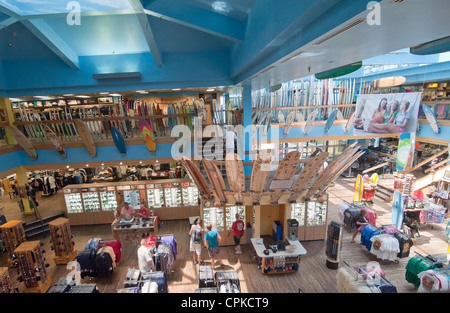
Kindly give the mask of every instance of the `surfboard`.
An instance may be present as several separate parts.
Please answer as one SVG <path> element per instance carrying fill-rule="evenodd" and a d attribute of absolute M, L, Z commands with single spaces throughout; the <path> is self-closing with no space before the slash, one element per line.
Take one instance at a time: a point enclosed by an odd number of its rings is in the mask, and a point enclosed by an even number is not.
<path fill-rule="evenodd" d="M 290 112 L 286 119 L 286 122 L 284 128 L 284 135 L 286 136 L 288 135 L 295 118 L 295 112 Z"/>
<path fill-rule="evenodd" d="M 370 86 L 373 88 L 382 88 L 393 87 L 401 85 L 406 82 L 406 78 L 402 76 L 395 76 L 391 77 L 387 77 L 375 80 L 370 82 Z"/>
<path fill-rule="evenodd" d="M 326 124 L 324 128 L 324 132 L 327 133 L 328 133 L 333 124 L 337 117 L 338 110 L 334 110 L 330 115 L 327 120 Z"/>
<path fill-rule="evenodd" d="M 354 202 L 361 202 L 363 190 L 363 179 L 362 175 L 358 174 L 356 180 L 355 184 L 354 197 Z"/>
<path fill-rule="evenodd" d="M 89 152 L 91 156 L 95 157 L 96 155 L 96 148 L 95 143 L 92 136 L 87 127 L 83 121 L 79 119 L 76 119 L 75 122 L 76 130 L 82 141 L 85 146 Z"/>
<path fill-rule="evenodd" d="M 202 162 L 209 180 L 214 190 L 215 190 L 220 202 L 223 204 L 227 203 L 227 198 L 225 194 L 226 186 L 224 181 L 222 175 L 217 166 L 213 161 L 203 158 Z"/>
<path fill-rule="evenodd" d="M 18 143 L 32 159 L 37 159 L 38 157 L 36 152 L 33 146 L 26 136 L 16 127 L 12 126 L 9 126 L 9 131 L 10 131 L 12 135 Z"/>
<path fill-rule="evenodd" d="M 196 185 L 202 198 L 211 201 L 213 200 L 213 195 L 208 186 L 203 176 L 197 166 L 188 158 L 184 157 L 180 159 L 180 162 L 183 167 L 187 172 Z"/>
<path fill-rule="evenodd" d="M 322 152 L 307 160 L 304 164 L 303 168 L 298 177 L 292 188 L 293 192 L 288 200 L 291 203 L 295 202 L 299 198 L 303 192 L 310 184 L 314 179 L 327 159 L 329 155 L 329 152 Z"/>
<path fill-rule="evenodd" d="M 278 167 L 275 171 L 274 175 L 269 187 L 270 193 L 270 201 L 272 204 L 276 204 L 282 194 L 283 190 L 287 190 L 291 188 L 293 183 L 292 178 L 297 168 L 301 155 L 299 151 L 291 151 L 283 158 Z"/>
<path fill-rule="evenodd" d="M 244 169 L 242 161 L 238 155 L 234 153 L 228 153 L 225 158 L 225 165 L 228 183 L 230 188 L 233 192 L 233 196 L 235 200 L 236 204 L 243 204 L 243 194 L 242 194 L 245 190 L 245 176 Z"/>
<path fill-rule="evenodd" d="M 126 145 L 123 137 L 120 131 L 114 126 L 112 126 L 111 129 L 111 134 L 114 142 L 121 155 L 126 155 Z"/>
<path fill-rule="evenodd" d="M 315 74 L 315 78 L 321 80 L 339 77 L 345 75 L 349 74 L 356 71 L 362 67 L 362 61 L 358 61 L 360 62 L 357 62 L 340 67 L 333 69 L 332 70 Z"/>
<path fill-rule="evenodd" d="M 47 138 L 50 142 L 54 148 L 55 148 L 62 158 L 66 158 L 68 156 L 67 155 L 64 148 L 62 143 L 58 136 L 46 125 L 43 125 L 43 130 Z"/>
<path fill-rule="evenodd" d="M 422 104 L 422 107 L 426 117 L 430 125 L 430 126 L 435 133 L 438 134 L 440 131 L 436 117 L 434 113 L 428 105 Z"/>
<path fill-rule="evenodd" d="M 155 153 L 156 149 L 156 139 L 152 129 L 150 125 L 145 119 L 141 118 L 140 120 L 139 118 L 139 126 L 142 138 L 144 141 L 147 147 L 151 153 Z"/>
<path fill-rule="evenodd" d="M 304 131 L 304 135 L 307 135 L 309 132 L 312 126 L 317 114 L 317 111 L 313 111 L 313 112 L 309 114 L 305 125 Z"/>
<path fill-rule="evenodd" d="M 263 131 L 263 136 L 267 136 L 268 131 L 270 128 L 272 114 L 270 113 L 268 113 L 265 118 L 264 126 Z"/>
<path fill-rule="evenodd" d="M 350 115 L 349 119 L 348 119 L 344 129 L 345 132 L 348 132 L 353 125 L 355 121 L 356 117 L 356 111 L 355 111 Z"/>
<path fill-rule="evenodd" d="M 370 183 L 375 187 L 377 186 L 378 180 L 378 175 L 377 173 L 373 173 L 370 178 L 369 180 L 369 184 Z"/>
<path fill-rule="evenodd" d="M 397 172 L 403 171 L 408 165 L 411 162 L 410 157 L 413 148 L 413 136 L 409 133 L 401 133 L 399 137 L 399 141 L 397 150 L 396 161 L 396 168 Z"/>
<path fill-rule="evenodd" d="M 403 198 L 402 194 L 399 190 L 395 190 L 394 192 L 392 206 L 392 224 L 395 225 L 398 230 L 402 230 L 403 218 Z"/>
<path fill-rule="evenodd" d="M 259 204 L 262 193 L 266 187 L 269 179 L 271 167 L 272 159 L 272 150 L 262 150 L 257 154 L 257 159 L 253 161 L 252 167 L 252 171 L 250 181 L 250 191 L 253 192 L 252 201 L 253 205 Z"/>

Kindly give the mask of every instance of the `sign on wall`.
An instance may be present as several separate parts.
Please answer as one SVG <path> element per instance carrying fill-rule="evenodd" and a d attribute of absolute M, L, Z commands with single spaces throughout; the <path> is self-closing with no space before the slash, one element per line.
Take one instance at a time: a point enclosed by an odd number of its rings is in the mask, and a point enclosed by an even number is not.
<path fill-rule="evenodd" d="M 419 107 L 422 93 L 406 93 L 384 94 L 365 94 L 357 96 L 356 111 L 356 118 L 354 124 L 354 135 L 389 134 L 415 133 L 417 128 Z"/>

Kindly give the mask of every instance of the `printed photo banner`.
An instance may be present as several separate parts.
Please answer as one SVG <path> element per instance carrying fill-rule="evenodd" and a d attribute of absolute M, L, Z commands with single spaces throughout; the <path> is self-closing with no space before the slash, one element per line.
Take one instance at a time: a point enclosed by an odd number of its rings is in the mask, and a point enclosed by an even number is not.
<path fill-rule="evenodd" d="M 356 111 L 356 118 L 354 124 L 354 135 L 368 135 L 412 133 L 416 132 L 418 120 L 418 116 L 422 93 L 406 93 L 384 94 L 365 94 L 357 96 Z"/>

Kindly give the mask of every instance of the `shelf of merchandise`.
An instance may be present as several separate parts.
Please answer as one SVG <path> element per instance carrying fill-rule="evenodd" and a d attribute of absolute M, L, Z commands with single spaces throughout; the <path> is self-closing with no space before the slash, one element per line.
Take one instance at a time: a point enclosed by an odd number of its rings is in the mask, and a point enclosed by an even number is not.
<path fill-rule="evenodd" d="M 0 232 L 6 251 L 9 256 L 7 260 L 8 267 L 16 267 L 14 259 L 15 257 L 14 250 L 22 244 L 22 243 L 27 241 L 23 225 L 23 221 L 16 220 L 12 220 L 0 226 Z"/>
<path fill-rule="evenodd" d="M 247 217 L 252 217 L 252 206 L 223 205 L 215 205 L 214 203 L 202 202 L 201 211 L 201 218 L 203 222 L 203 227 L 206 232 L 206 224 L 211 223 L 213 229 L 217 230 L 222 239 L 220 246 L 225 246 L 234 245 L 233 234 L 231 227 L 235 219 L 235 214 L 239 213 L 243 222 L 247 225 Z M 245 244 L 247 236 L 247 230 L 246 227 L 244 233 L 241 239 L 241 244 Z"/>
<path fill-rule="evenodd" d="M 62 189 L 64 205 L 66 208 L 66 213 L 71 225 L 111 224 L 115 219 L 115 212 L 123 207 L 125 201 L 129 201 L 136 212 L 139 210 L 141 203 L 158 215 L 160 220 L 172 220 L 188 218 L 190 216 L 200 216 L 200 207 L 197 187 L 189 179 L 165 179 L 163 180 L 139 181 L 98 183 L 90 184 L 71 185 L 67 186 Z"/>
<path fill-rule="evenodd" d="M 319 199 L 312 201 L 307 201 L 303 203 L 288 204 L 291 206 L 291 218 L 297 220 L 299 225 L 298 228 L 298 241 L 323 240 L 326 238 L 327 219 L 328 211 L 328 195 L 326 194 Z"/>

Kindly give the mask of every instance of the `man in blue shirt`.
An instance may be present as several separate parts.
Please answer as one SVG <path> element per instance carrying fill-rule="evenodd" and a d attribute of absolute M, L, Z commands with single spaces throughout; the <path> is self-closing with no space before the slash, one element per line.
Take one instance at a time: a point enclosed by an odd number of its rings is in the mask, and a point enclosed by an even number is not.
<path fill-rule="evenodd" d="M 217 258 L 220 264 L 220 267 L 224 266 L 222 260 L 219 255 L 220 249 L 219 250 L 219 245 L 221 240 L 221 236 L 219 234 L 216 230 L 212 230 L 212 226 L 209 222 L 206 227 L 206 228 L 208 232 L 205 234 L 204 239 L 204 244 L 208 251 L 208 254 L 211 260 L 211 266 L 215 267 L 214 266 L 214 262 L 215 257 Z"/>

